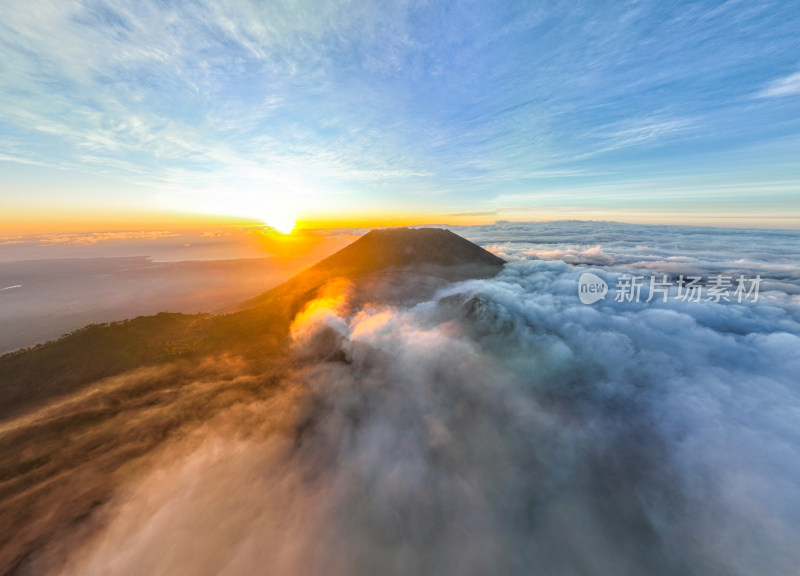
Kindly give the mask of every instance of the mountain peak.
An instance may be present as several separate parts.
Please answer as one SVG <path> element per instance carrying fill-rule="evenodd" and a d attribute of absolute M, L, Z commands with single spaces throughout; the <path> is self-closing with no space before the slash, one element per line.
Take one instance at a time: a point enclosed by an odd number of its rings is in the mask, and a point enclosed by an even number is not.
<path fill-rule="evenodd" d="M 350 272 L 363 272 L 376 271 L 388 268 L 402 268 L 422 265 L 451 266 L 478 265 L 500 267 L 505 261 L 475 244 L 448 230 L 439 228 L 389 228 L 372 230 L 351 244 L 313 267 L 322 270 L 337 269 Z"/>
<path fill-rule="evenodd" d="M 433 228 L 388 228 L 372 230 L 351 244 L 294 277 L 285 283 L 243 304 L 240 310 L 264 304 L 274 305 L 275 298 L 289 297 L 302 302 L 313 295 L 318 288 L 333 279 L 342 277 L 350 279 L 367 276 L 410 273 L 450 281 L 494 276 L 506 261 L 447 229 Z M 290 309 L 295 310 L 298 304 L 293 304 Z"/>
<path fill-rule="evenodd" d="M 448 230 L 428 228 L 374 229 L 348 246 L 277 287 L 239 306 L 229 314 L 211 315 L 160 314 L 104 325 L 93 325 L 32 349 L 0 357 L 0 419 L 38 405 L 57 395 L 71 393 L 95 381 L 141 366 L 154 366 L 185 358 L 196 359 L 208 355 L 234 351 L 236 355 L 266 361 L 280 354 L 291 322 L 297 312 L 310 300 L 315 298 L 318 290 L 334 279 L 345 278 L 358 284 L 365 294 L 375 282 L 389 279 L 379 292 L 384 299 L 396 298 L 403 290 L 393 290 L 391 283 L 395 279 L 400 284 L 413 277 L 415 281 L 407 285 L 416 299 L 429 296 L 432 290 L 449 281 L 494 276 L 505 261 Z"/>

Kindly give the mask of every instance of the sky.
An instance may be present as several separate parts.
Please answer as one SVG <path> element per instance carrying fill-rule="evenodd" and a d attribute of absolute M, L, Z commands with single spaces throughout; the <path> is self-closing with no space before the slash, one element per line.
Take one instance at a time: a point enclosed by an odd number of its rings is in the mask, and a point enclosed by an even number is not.
<path fill-rule="evenodd" d="M 602 219 L 628 222 L 800 228 L 800 5 L 790 1 L 673 2 L 651 1 L 568 2 L 274 1 L 268 2 L 36 1 L 0 3 L 0 230 L 42 231 L 83 227 L 158 226 L 190 217 L 241 218 L 288 230 L 296 222 L 308 224 L 490 223 L 497 220 Z"/>

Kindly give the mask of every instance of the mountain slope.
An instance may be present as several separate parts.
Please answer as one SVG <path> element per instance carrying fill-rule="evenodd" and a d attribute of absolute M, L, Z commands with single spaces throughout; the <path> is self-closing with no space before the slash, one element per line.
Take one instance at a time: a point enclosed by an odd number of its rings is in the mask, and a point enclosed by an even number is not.
<path fill-rule="evenodd" d="M 364 288 L 370 284 L 366 279 L 395 275 L 403 279 L 411 274 L 440 280 L 427 283 L 428 288 L 447 281 L 494 275 L 503 264 L 503 260 L 448 230 L 400 228 L 371 231 L 355 242 L 275 288 L 245 303 L 234 313 L 215 316 L 208 315 L 160 314 L 103 325 L 93 325 L 46 344 L 0 357 L 0 420 L 46 402 L 50 397 L 70 393 L 89 383 L 138 367 L 158 365 L 181 359 L 195 360 L 209 355 L 232 354 L 250 359 L 257 370 L 269 363 L 276 354 L 282 353 L 292 318 L 327 282 L 343 277 Z M 423 290 L 422 284 L 418 283 L 416 290 Z"/>
<path fill-rule="evenodd" d="M 505 261 L 491 253 L 446 229 L 424 228 L 419 229 L 395 228 L 371 231 L 345 248 L 318 263 L 312 269 L 351 273 L 366 272 L 397 267 L 417 266 L 426 264 L 443 266 L 474 265 L 501 266 Z"/>
<path fill-rule="evenodd" d="M 413 229 L 371 231 L 353 244 L 248 303 L 238 312 L 221 315 L 158 314 L 106 325 L 92 325 L 45 345 L 0 357 L 0 517 L 8 520 L 0 530 L 0 574 L 44 573 L 49 570 L 30 562 L 31 557 L 46 560 L 51 542 L 65 536 L 78 539 L 91 523 L 83 521 L 112 497 L 146 459 L 156 453 L 166 440 L 181 436 L 227 409 L 272 401 L 290 384 L 289 375 L 301 360 L 291 354 L 290 326 L 295 315 L 323 291 L 342 290 L 349 297 L 381 302 L 388 298 L 421 298 L 450 280 L 496 274 L 504 261 L 446 230 Z M 280 426 L 283 411 L 269 412 L 267 426 Z"/>
<path fill-rule="evenodd" d="M 250 308 L 270 301 L 278 295 L 302 294 L 338 277 L 343 277 L 353 280 L 365 275 L 373 275 L 377 273 L 413 273 L 434 276 L 450 281 L 494 275 L 506 261 L 448 230 L 431 228 L 412 229 L 406 228 L 372 230 L 348 246 L 297 275 L 282 285 L 245 303 L 243 308 Z"/>

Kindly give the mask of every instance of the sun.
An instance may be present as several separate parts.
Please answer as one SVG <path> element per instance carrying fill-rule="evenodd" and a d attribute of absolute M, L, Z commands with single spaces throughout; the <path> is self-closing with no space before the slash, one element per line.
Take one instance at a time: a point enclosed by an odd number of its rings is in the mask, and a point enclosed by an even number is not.
<path fill-rule="evenodd" d="M 223 189 L 210 187 L 206 189 L 195 189 L 185 194 L 172 194 L 159 197 L 159 202 L 169 208 L 188 212 L 240 218 L 265 225 L 282 235 L 290 235 L 295 228 L 298 216 L 298 208 L 293 200 L 296 195 L 294 189 L 285 190 L 281 193 L 274 191 L 267 193 L 250 190 L 242 190 L 235 193 L 229 193 Z"/>
<path fill-rule="evenodd" d="M 292 214 L 287 212 L 283 213 L 276 212 L 263 217 L 262 220 L 265 224 L 271 227 L 280 233 L 286 235 L 291 234 L 296 225 L 296 217 Z"/>

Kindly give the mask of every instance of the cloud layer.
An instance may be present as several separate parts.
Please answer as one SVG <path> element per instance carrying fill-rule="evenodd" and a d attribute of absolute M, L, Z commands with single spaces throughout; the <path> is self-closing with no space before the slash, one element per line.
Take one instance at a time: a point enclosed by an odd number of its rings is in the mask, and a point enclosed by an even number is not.
<path fill-rule="evenodd" d="M 337 285 L 296 319 L 293 331 L 298 359 L 280 415 L 293 423 L 280 432 L 262 432 L 276 415 L 263 401 L 224 415 L 167 452 L 153 473 L 130 486 L 105 513 L 107 525 L 71 558 L 67 574 L 421 574 L 528 574 L 535 571 L 554 574 L 789 574 L 800 560 L 794 543 L 800 539 L 800 396 L 796 376 L 800 367 L 800 327 L 796 295 L 776 293 L 756 303 L 580 304 L 577 295 L 578 276 L 588 267 L 559 260 L 514 260 L 496 278 L 453 284 L 426 301 L 408 307 L 374 303 L 346 307 L 350 289 Z M 638 243 L 623 250 L 625 231 L 598 225 L 586 251 L 576 244 L 569 259 L 633 256 L 641 257 Z M 658 242 L 687 238 L 661 229 Z M 503 226 L 482 233 L 501 234 Z M 529 225 L 527 234 L 544 233 Z"/>

